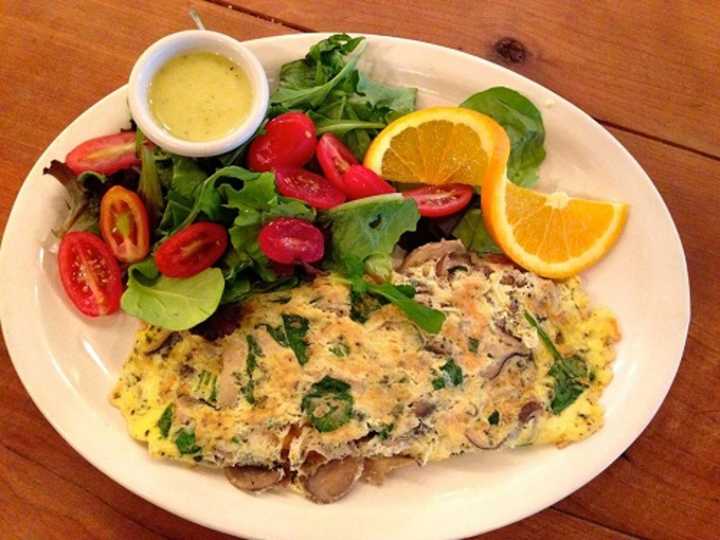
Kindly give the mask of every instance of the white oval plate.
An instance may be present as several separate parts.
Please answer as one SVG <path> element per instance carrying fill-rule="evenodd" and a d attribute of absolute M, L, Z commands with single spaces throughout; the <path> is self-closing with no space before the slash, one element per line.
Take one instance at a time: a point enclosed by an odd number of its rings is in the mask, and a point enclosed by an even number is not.
<path fill-rule="evenodd" d="M 683 249 L 671 216 L 648 176 L 626 150 L 607 131 L 575 106 L 534 82 L 485 60 L 427 43 L 372 35 L 360 67 L 375 79 L 419 88 L 419 106 L 458 103 L 474 92 L 501 84 L 522 92 L 541 108 L 547 131 L 547 159 L 541 168 L 542 188 L 560 187 L 572 194 L 628 201 L 632 207 L 626 230 L 612 253 L 584 277 L 594 301 L 610 306 L 618 316 L 624 336 L 618 348 L 614 380 L 605 393 L 606 425 L 596 436 L 562 450 L 550 447 L 467 455 L 421 469 L 399 471 L 380 488 L 362 484 L 350 496 L 333 505 L 319 506 L 289 492 L 252 496 L 234 489 L 221 474 L 149 459 L 144 447 L 129 438 L 121 415 L 109 405 L 108 396 L 131 345 L 135 321 L 122 314 L 95 321 L 80 317 L 66 300 L 57 277 L 55 255 L 49 252 L 50 232 L 63 209 L 63 188 L 51 177 L 42 174 L 42 168 L 88 138 L 116 131 L 129 123 L 125 88 L 118 89 L 78 117 L 45 151 L 27 177 L 15 203 L 5 232 L 0 259 L 1 314 L 5 339 L 17 372 L 36 404 L 59 433 L 91 463 L 131 491 L 176 514 L 214 529 L 247 537 L 293 538 L 398 538 L 416 539 L 466 536 L 491 530 L 535 513 L 572 493 L 606 468 L 638 437 L 657 411 L 671 385 L 682 356 L 689 320 L 689 286 Z M 302 34 L 247 41 L 273 79 L 282 63 L 300 57 L 325 34 Z"/>

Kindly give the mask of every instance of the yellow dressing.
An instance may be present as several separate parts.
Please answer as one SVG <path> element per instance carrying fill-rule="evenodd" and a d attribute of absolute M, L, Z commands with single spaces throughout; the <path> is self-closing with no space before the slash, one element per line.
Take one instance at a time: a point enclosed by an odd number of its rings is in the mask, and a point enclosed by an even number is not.
<path fill-rule="evenodd" d="M 172 135 L 190 141 L 208 141 L 220 138 L 228 134 L 245 120 L 249 113 L 253 97 L 248 76 L 237 64 L 225 57 L 218 54 L 206 52 L 194 52 L 177 56 L 169 61 L 155 74 L 149 89 L 149 101 L 150 109 L 156 120 Z"/>

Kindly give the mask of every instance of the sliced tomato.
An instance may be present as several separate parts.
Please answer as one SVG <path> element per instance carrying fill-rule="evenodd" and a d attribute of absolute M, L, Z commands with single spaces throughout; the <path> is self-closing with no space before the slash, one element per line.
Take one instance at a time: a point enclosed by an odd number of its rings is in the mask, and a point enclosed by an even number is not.
<path fill-rule="evenodd" d="M 334 134 L 326 133 L 320 137 L 317 145 L 316 156 L 325 177 L 339 189 L 344 191 L 343 176 L 353 164 L 357 166 L 358 162 L 353 153 Z"/>
<path fill-rule="evenodd" d="M 283 264 L 308 263 L 319 261 L 324 256 L 324 237 L 321 231 L 311 223 L 295 218 L 278 218 L 268 223 L 262 228 L 258 237 L 258 241 L 260 248 L 267 257 L 272 261 Z"/>
<path fill-rule="evenodd" d="M 315 208 L 323 210 L 331 208 L 346 201 L 345 194 L 329 182 L 326 178 L 301 168 L 280 168 L 275 171 L 277 189 L 282 195 L 302 200 Z"/>
<path fill-rule="evenodd" d="M 126 263 L 133 263 L 144 259 L 150 249 L 150 231 L 147 211 L 141 199 L 136 193 L 121 186 L 114 186 L 107 191 L 101 200 L 100 211 L 100 229 L 102 237 L 108 245 L 117 259 Z"/>
<path fill-rule="evenodd" d="M 247 157 L 247 166 L 254 171 L 269 171 L 281 167 L 301 167 L 309 161 L 314 154 L 316 146 L 316 129 L 313 121 L 307 114 L 300 112 L 288 112 L 274 118 L 265 126 L 264 133 L 256 137 L 249 146 Z"/>
<path fill-rule="evenodd" d="M 199 222 L 190 225 L 171 236 L 156 250 L 155 255 L 156 264 L 160 272 L 166 276 L 180 278 L 192 276 L 212 266 L 225 252 L 228 242 L 228 236 L 225 228 L 218 224 L 207 222 Z"/>
<path fill-rule="evenodd" d="M 76 175 L 86 171 L 92 171 L 108 175 L 112 174 L 120 170 L 140 165 L 140 161 L 135 150 L 136 134 L 134 130 L 88 140 L 75 148 L 66 156 L 66 164 Z"/>
<path fill-rule="evenodd" d="M 119 309 L 122 292 L 121 270 L 110 249 L 98 235 L 87 232 L 71 232 L 64 235 L 60 244 L 58 260 L 59 274 L 66 293 L 77 309 L 84 314 L 93 317 L 111 314 Z"/>
<path fill-rule="evenodd" d="M 413 198 L 416 202 L 421 215 L 427 217 L 444 217 L 458 212 L 466 207 L 469 203 L 473 194 L 473 190 L 471 186 L 462 184 L 447 184 L 443 185 L 437 185 L 427 186 L 407 191 L 403 193 L 404 196 Z"/>
<path fill-rule="evenodd" d="M 395 192 L 395 189 L 388 183 L 374 172 L 363 165 L 353 165 L 343 174 L 342 181 L 345 192 L 349 199 L 358 199 L 383 194 Z"/>

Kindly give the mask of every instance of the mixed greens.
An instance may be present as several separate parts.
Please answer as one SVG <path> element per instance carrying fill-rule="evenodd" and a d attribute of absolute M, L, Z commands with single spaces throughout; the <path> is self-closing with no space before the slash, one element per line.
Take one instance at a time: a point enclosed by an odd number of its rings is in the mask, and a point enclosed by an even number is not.
<path fill-rule="evenodd" d="M 377 195 L 347 196 L 354 200 L 327 208 L 287 194 L 280 174 L 297 174 L 282 167 L 253 171 L 243 165 L 255 163 L 248 155 L 282 115 L 303 113 L 317 135 L 332 133 L 352 151 L 337 176 L 358 165 L 373 138 L 391 121 L 415 110 L 417 89 L 388 86 L 368 78 L 356 67 L 366 44 L 364 38 L 338 33 L 313 45 L 305 57 L 281 66 L 278 85 L 271 95 L 267 121 L 253 140 L 222 156 L 195 159 L 172 154 L 154 145 L 137 129 L 101 139 L 129 150 L 121 167 L 102 163 L 94 171 L 69 159 L 67 164 L 55 161 L 45 171 L 57 177 L 67 187 L 69 198 L 68 218 L 55 232 L 65 239 L 69 231 L 101 232 L 104 240 L 114 249 L 113 235 L 141 244 L 142 220 L 129 221 L 126 215 L 115 216 L 111 233 L 103 222 L 101 207 L 111 191 L 115 198 L 107 204 L 133 206 L 136 195 L 146 210 L 146 246 L 118 259 L 117 281 L 127 283 L 120 304 L 124 311 L 154 325 L 173 330 L 189 329 L 210 318 L 220 305 L 241 302 L 254 294 L 293 287 L 318 273 L 332 271 L 350 286 L 354 318 L 361 321 L 380 305 L 391 302 L 422 330 L 433 333 L 441 329 L 445 315 L 416 301 L 412 288 L 392 284 L 392 252 L 397 246 L 410 247 L 444 238 L 460 238 L 467 248 L 482 254 L 500 252 L 484 227 L 477 193 L 466 209 L 445 218 L 422 217 L 415 199 L 393 191 L 394 187 L 363 169 L 362 182 L 373 181 Z M 506 88 L 492 88 L 469 97 L 462 105 L 493 117 L 507 130 L 512 145 L 507 173 L 512 181 L 527 186 L 537 181 L 537 169 L 544 158 L 544 126 L 538 109 L 521 94 Z M 282 219 L 305 222 L 321 232 L 321 245 L 310 255 L 293 259 L 291 265 L 270 258 L 260 242 L 261 231 Z M 180 234 L 189 236 L 181 250 L 202 242 L 219 253 L 202 271 L 174 273 L 175 260 L 164 253 Z M 292 349 L 300 365 L 307 361 L 307 321 L 288 313 L 278 328 L 267 328 L 279 343 Z M 304 160 L 306 177 L 327 171 L 320 153 L 313 159 L 314 137 L 311 152 Z M 445 386 L 458 385 L 462 378 L 449 360 L 438 380 Z M 112 312 L 110 304 L 83 311 L 90 316 Z M 82 146 L 98 147 L 100 139 L 89 141 L 72 152 L 81 154 Z M 345 201 L 345 192 L 334 195 Z M 300 244 L 308 238 L 293 238 Z M 338 357 L 347 352 L 338 347 Z"/>

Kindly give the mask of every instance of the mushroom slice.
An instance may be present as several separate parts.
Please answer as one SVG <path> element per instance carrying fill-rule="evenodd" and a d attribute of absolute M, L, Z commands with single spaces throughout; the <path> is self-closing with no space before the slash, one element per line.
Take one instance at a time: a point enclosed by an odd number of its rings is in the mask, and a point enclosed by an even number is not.
<path fill-rule="evenodd" d="M 450 241 L 442 240 L 441 241 L 424 245 L 412 251 L 405 259 L 401 267 L 403 271 L 415 266 L 419 266 L 430 260 L 436 261 L 444 256 L 452 254 L 461 254 L 466 252 L 465 248 L 460 240 L 454 240 Z"/>
<path fill-rule="evenodd" d="M 159 350 L 168 340 L 174 332 L 170 330 L 155 326 L 151 326 L 144 332 L 144 338 L 139 348 L 141 353 L 149 354 Z"/>
<path fill-rule="evenodd" d="M 245 371 L 246 365 L 246 361 L 248 353 L 248 347 L 246 339 L 233 335 L 226 340 L 222 358 L 223 363 L 221 371 L 218 378 L 218 393 L 217 406 L 221 409 L 234 406 L 238 398 L 239 392 L 233 373 Z"/>
<path fill-rule="evenodd" d="M 271 469 L 260 466 L 234 466 L 232 467 L 225 467 L 224 472 L 226 477 L 232 485 L 239 489 L 247 491 L 261 491 L 269 489 L 279 483 L 284 478 L 284 470 L 281 468 Z"/>
<path fill-rule="evenodd" d="M 362 478 L 364 481 L 374 485 L 382 485 L 386 475 L 394 470 L 404 467 L 412 465 L 417 463 L 412 458 L 401 456 L 393 456 L 391 457 L 386 457 L 367 459 L 365 460 Z"/>
<path fill-rule="evenodd" d="M 312 501 L 325 504 L 335 502 L 348 494 L 363 472 L 364 466 L 364 460 L 360 458 L 347 457 L 342 459 L 333 460 L 320 466 L 313 475 L 302 482 Z"/>
<path fill-rule="evenodd" d="M 519 413 L 519 420 L 521 424 L 525 424 L 532 420 L 536 418 L 542 413 L 543 409 L 542 404 L 537 401 L 531 401 L 524 404 L 521 409 Z"/>
<path fill-rule="evenodd" d="M 479 430 L 468 429 L 465 433 L 466 438 L 476 447 L 485 450 L 495 450 L 501 447 L 510 437 L 511 433 L 500 439 L 498 442 L 492 441 L 486 432 Z"/>

